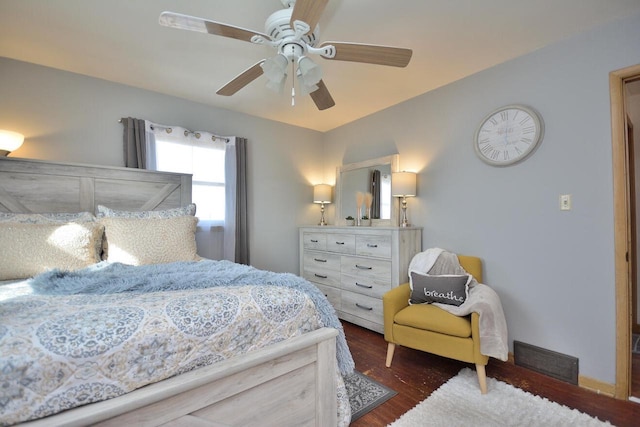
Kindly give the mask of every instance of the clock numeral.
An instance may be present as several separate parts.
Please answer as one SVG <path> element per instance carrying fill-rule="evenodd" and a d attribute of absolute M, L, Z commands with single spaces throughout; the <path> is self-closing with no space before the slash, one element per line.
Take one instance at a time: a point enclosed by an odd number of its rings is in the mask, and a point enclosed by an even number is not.
<path fill-rule="evenodd" d="M 518 155 L 520 155 L 524 152 L 517 147 L 518 146 L 514 146 L 514 148 Z"/>
<path fill-rule="evenodd" d="M 500 114 L 501 120 L 503 121 L 507 121 L 509 118 L 509 112 L 507 111 L 502 111 Z"/>
<path fill-rule="evenodd" d="M 526 116 L 524 119 L 519 122 L 520 125 L 524 125 L 527 122 L 531 120 L 531 117 L 530 116 Z"/>
<path fill-rule="evenodd" d="M 498 124 L 498 121 L 494 118 L 496 117 L 493 117 L 489 120 L 494 126 Z"/>
<path fill-rule="evenodd" d="M 524 128 L 523 129 L 523 133 L 525 133 L 527 134 L 535 132 L 535 126 L 528 126 Z"/>
<path fill-rule="evenodd" d="M 503 154 L 503 160 L 508 161 L 510 158 L 509 152 L 508 151 L 504 151 Z"/>
<path fill-rule="evenodd" d="M 534 141 L 530 138 L 524 137 L 519 140 L 527 144 L 530 144 Z"/>
<path fill-rule="evenodd" d="M 497 160 L 499 156 L 499 151 L 495 150 L 494 149 L 490 156 L 492 160 Z"/>
<path fill-rule="evenodd" d="M 495 150 L 489 145 L 485 145 L 485 146 L 481 148 L 481 152 L 486 156 L 490 155 L 491 152 Z"/>
<path fill-rule="evenodd" d="M 479 144 L 485 144 L 489 142 L 490 140 L 489 138 L 485 138 L 481 140 L 480 139 Z"/>

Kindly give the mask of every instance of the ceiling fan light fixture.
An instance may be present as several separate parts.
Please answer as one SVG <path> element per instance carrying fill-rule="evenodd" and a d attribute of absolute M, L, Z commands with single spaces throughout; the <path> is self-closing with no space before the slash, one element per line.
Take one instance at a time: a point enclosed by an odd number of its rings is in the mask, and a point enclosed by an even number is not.
<path fill-rule="evenodd" d="M 278 54 L 276 56 L 268 58 L 263 62 L 261 66 L 263 70 L 265 75 L 269 81 L 278 84 L 286 78 L 287 72 L 288 59 L 282 54 Z"/>
<path fill-rule="evenodd" d="M 316 85 L 322 78 L 322 68 L 319 66 L 312 60 L 309 57 L 303 56 L 298 59 L 298 67 L 302 81 L 305 86 L 312 86 Z"/>
<path fill-rule="evenodd" d="M 270 80 L 268 80 L 265 86 L 270 90 L 277 93 L 282 94 L 284 93 L 284 89 L 286 81 L 286 80 L 283 75 L 283 78 L 278 82 Z"/>

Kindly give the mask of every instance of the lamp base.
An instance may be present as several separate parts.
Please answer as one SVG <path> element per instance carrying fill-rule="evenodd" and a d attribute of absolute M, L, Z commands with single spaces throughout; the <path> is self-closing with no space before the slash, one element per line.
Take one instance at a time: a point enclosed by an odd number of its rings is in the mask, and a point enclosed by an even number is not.
<path fill-rule="evenodd" d="M 402 215 L 401 219 L 400 224 L 399 226 L 403 228 L 409 227 L 411 226 L 408 221 L 407 214 L 407 204 L 406 197 L 403 197 L 401 209 L 402 209 Z"/>
<path fill-rule="evenodd" d="M 0 156 L 9 156 L 7 155 L 11 152 L 10 151 L 4 150 L 0 150 Z"/>
<path fill-rule="evenodd" d="M 321 219 L 319 223 L 317 224 L 320 226 L 326 226 L 328 225 L 326 221 L 325 222 L 324 211 L 324 203 L 321 203 Z"/>

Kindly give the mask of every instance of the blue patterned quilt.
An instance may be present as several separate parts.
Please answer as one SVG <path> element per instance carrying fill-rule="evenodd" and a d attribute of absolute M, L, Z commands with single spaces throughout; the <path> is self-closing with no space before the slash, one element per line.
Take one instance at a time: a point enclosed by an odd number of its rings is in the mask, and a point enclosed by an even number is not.
<path fill-rule="evenodd" d="M 99 294 L 49 295 L 36 294 L 28 281 L 0 287 L 0 425 L 8 425 L 53 414 L 74 407 L 115 397 L 149 384 L 311 331 L 324 326 L 322 318 L 311 296 L 299 289 L 273 284 L 253 284 L 145 292 L 130 292 Z M 350 413 L 342 379 L 339 374 L 339 419 L 347 424 Z"/>

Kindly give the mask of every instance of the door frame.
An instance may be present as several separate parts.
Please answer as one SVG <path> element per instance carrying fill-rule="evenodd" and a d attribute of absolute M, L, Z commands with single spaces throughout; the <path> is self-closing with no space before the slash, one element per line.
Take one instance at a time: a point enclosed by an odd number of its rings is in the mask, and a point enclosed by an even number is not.
<path fill-rule="evenodd" d="M 630 186 L 630 180 L 628 167 L 629 155 L 626 138 L 627 133 L 624 88 L 625 81 L 631 78 L 640 76 L 640 64 L 614 71 L 609 74 L 611 113 L 614 203 L 614 252 L 616 319 L 616 373 L 615 398 L 628 400 L 630 394 L 631 376 L 631 298 L 632 270 L 630 260 L 636 256 L 631 250 L 631 235 Z"/>

